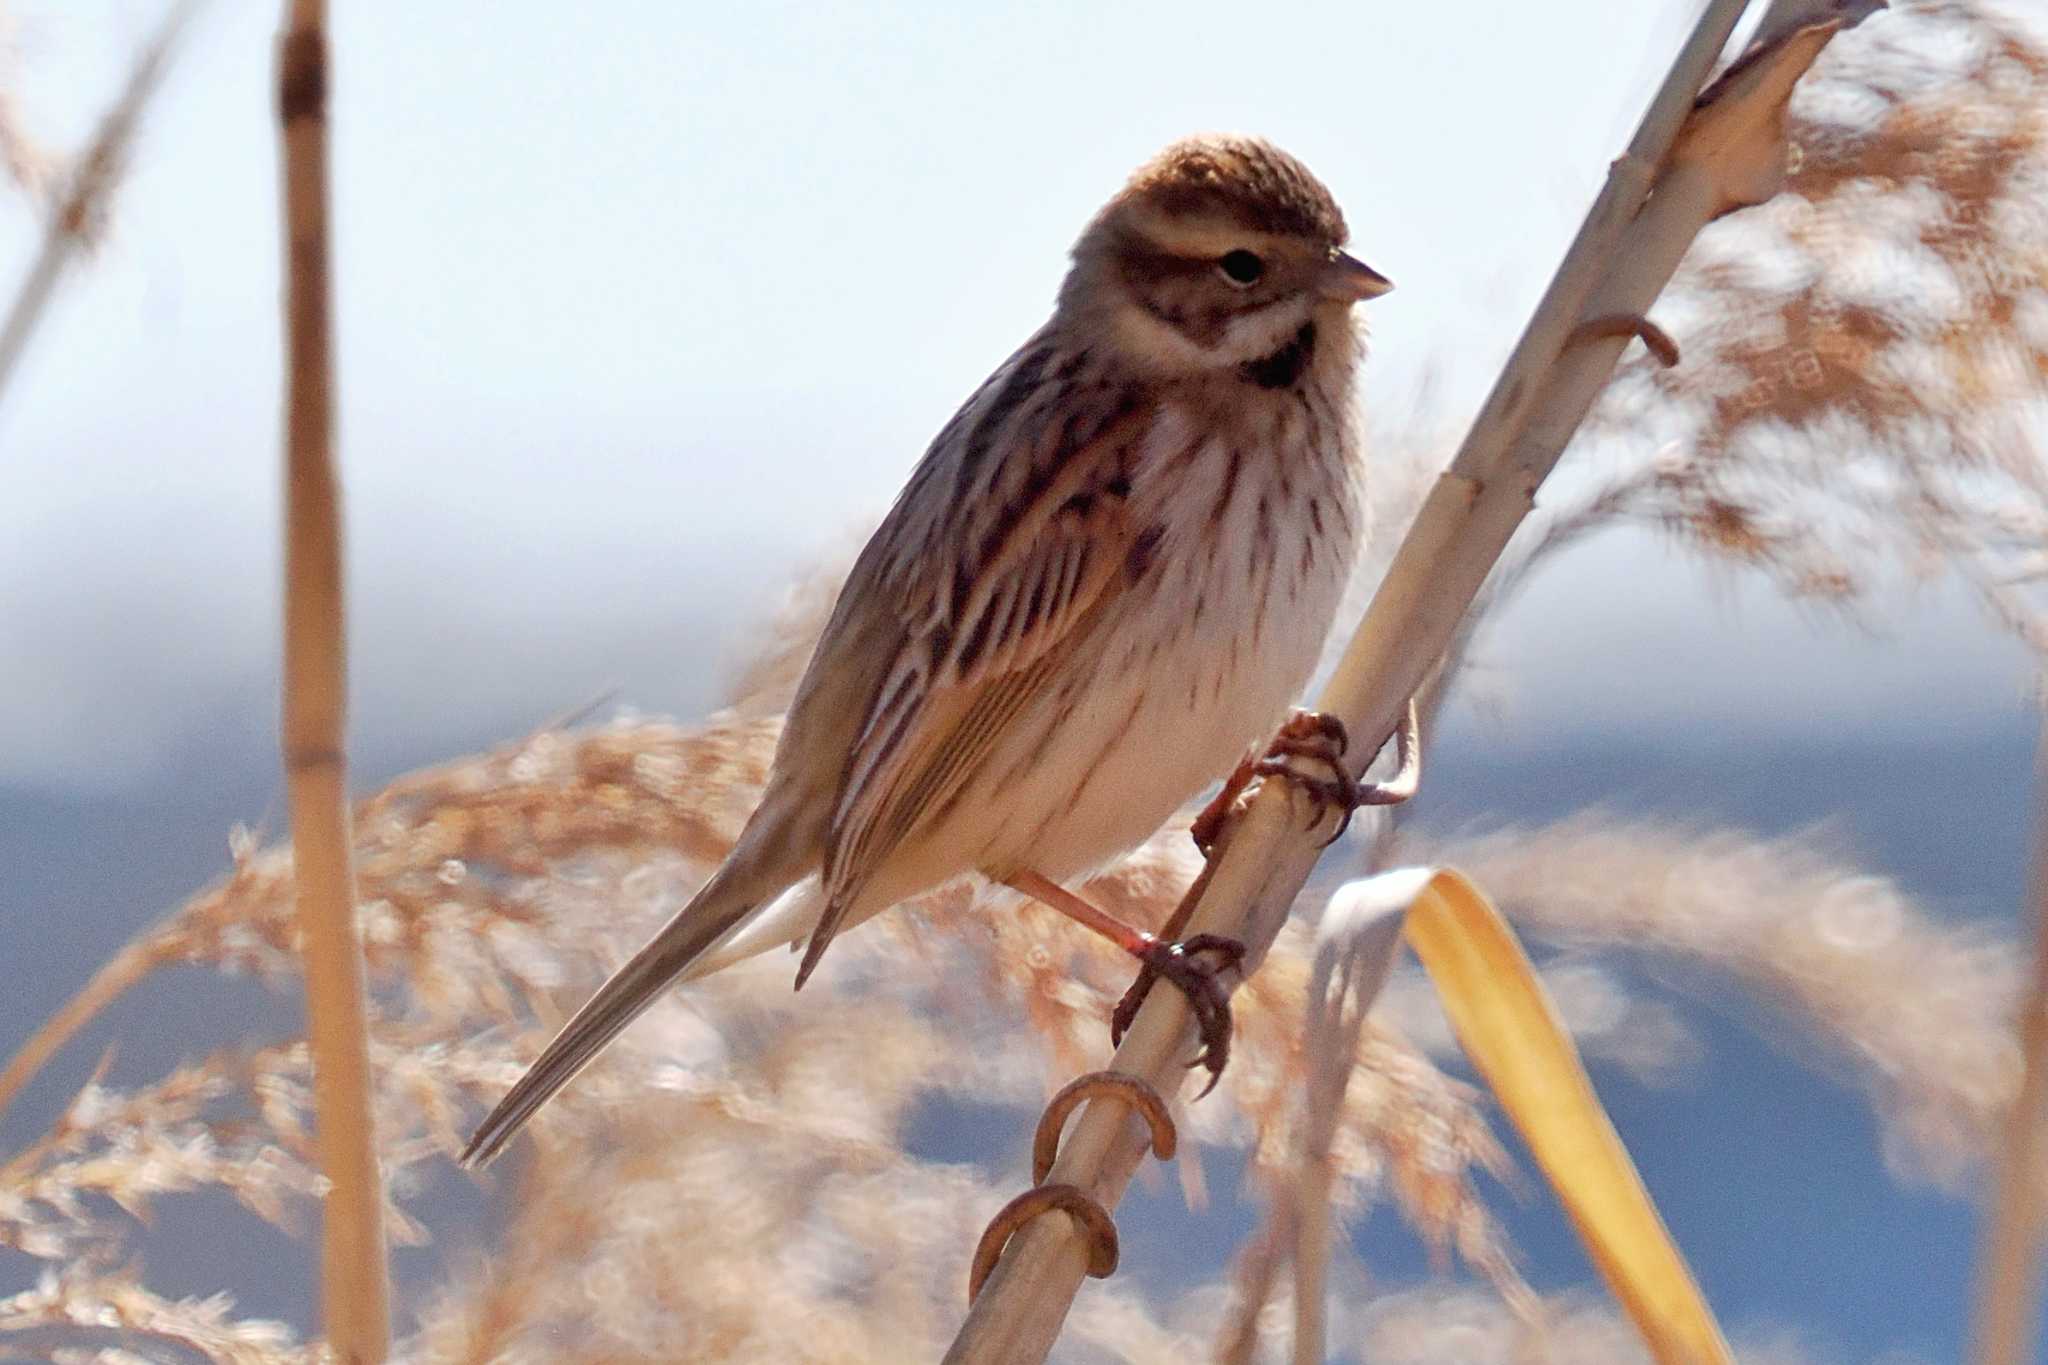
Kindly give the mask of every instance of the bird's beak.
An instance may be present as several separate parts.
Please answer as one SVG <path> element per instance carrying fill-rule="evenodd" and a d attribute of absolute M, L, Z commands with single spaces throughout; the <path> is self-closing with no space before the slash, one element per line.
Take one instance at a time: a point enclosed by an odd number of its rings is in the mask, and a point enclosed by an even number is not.
<path fill-rule="evenodd" d="M 1344 251 L 1334 251 L 1323 272 L 1318 287 L 1323 297 L 1348 303 L 1374 298 L 1389 292 L 1393 287 L 1393 282 Z"/>

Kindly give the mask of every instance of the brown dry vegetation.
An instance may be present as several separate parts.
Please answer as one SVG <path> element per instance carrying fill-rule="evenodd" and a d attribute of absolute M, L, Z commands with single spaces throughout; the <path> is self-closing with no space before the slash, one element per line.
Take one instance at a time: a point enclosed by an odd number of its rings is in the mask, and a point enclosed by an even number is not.
<path fill-rule="evenodd" d="M 967 1256 L 988 1215 L 1022 1184 L 1024 1132 L 1048 1089 L 1107 1056 L 1104 1022 L 1130 971 L 1118 955 L 1016 898 L 962 885 L 930 895 L 847 938 L 799 998 L 779 957 L 743 965 L 662 1002 L 538 1120 L 518 1155 L 484 1179 L 503 1192 L 491 1255 L 414 1294 L 398 1354 L 419 1362 L 932 1359 L 958 1324 Z M 2038 589 L 2048 557 L 2048 466 L 2035 439 L 2048 372 L 2048 56 L 1986 9 L 1933 0 L 1838 40 L 1794 106 L 1803 159 L 1787 197 L 1717 226 L 1689 260 L 1663 317 L 1686 361 L 1624 373 L 1600 419 L 1592 490 L 1528 535 L 1505 586 L 1596 528 L 1642 522 L 1795 594 L 1880 608 L 1899 575 L 1961 574 L 2005 627 L 2048 653 Z M 536 735 L 394 781 L 355 809 L 356 876 L 369 973 L 376 1117 L 394 1243 L 436 1234 L 415 1208 L 474 1120 L 574 1005 L 715 867 L 759 791 L 788 696 L 838 577 L 829 569 L 799 585 L 720 712 L 692 725 L 632 720 Z M 1945 924 L 1903 891 L 1816 842 L 1632 822 L 1592 812 L 1562 824 L 1431 842 L 1405 831 L 1354 840 L 1348 873 L 1391 860 L 1457 862 L 1493 891 L 1526 934 L 1561 944 L 1674 956 L 1764 996 L 1861 1084 L 1885 1122 L 1897 1170 L 1964 1188 L 1975 1179 L 2019 1070 L 2010 1017 L 2022 984 L 2012 944 Z M 319 1358 L 281 1326 L 238 1319 L 229 1300 L 166 1301 L 133 1255 L 136 1223 L 164 1201 L 213 1190 L 296 1235 L 316 1193 L 308 1054 L 297 1041 L 251 1039 L 133 1090 L 89 1083 L 45 1136 L 0 1158 L 0 1243 L 48 1264 L 42 1283 L 0 1303 L 0 1352 L 264 1362 Z M 1387 1201 L 1445 1261 L 1477 1268 L 1480 1286 L 1390 1292 L 1346 1261 L 1329 1339 L 1345 1359 L 1616 1362 L 1642 1359 L 1634 1337 L 1600 1301 L 1530 1293 L 1476 1175 L 1511 1175 L 1481 1097 L 1430 1060 L 1431 1015 L 1396 992 L 1359 1042 L 1332 1149 L 1340 1218 Z M 1312 897 L 1238 997 L 1236 1056 L 1216 1097 L 1183 1112 L 1182 1189 L 1203 1200 L 1202 1148 L 1243 1148 L 1255 1183 L 1284 1176 L 1300 1126 Z M 175 967 L 258 977 L 293 991 L 300 968 L 290 850 L 241 840 L 231 870 L 107 965 L 84 1001 L 0 1081 L 2 1106 L 35 1061 L 136 980 Z M 1062 1347 L 1067 1359 L 1181 1360 L 1231 1335 L 1257 1360 L 1284 1340 L 1286 1276 L 1263 1275 L 1257 1238 L 1232 1276 L 1159 1301 L 1116 1279 L 1083 1292 Z M 1177 825 L 1092 884 L 1098 901 L 1136 921 L 1160 923 L 1199 864 Z M 968 1165 L 919 1159 L 905 1145 L 914 1114 L 950 1103 L 1012 1110 L 1019 1146 Z M 1636 1064 L 1682 1069 L 1684 1030 L 1635 1031 Z M 1794 1361 L 1796 1349 L 1771 1340 L 1741 1342 L 1745 1361 Z M 1425 480 L 1382 478 L 1386 521 Z M 0 89 L 0 149 L 24 147 Z"/>

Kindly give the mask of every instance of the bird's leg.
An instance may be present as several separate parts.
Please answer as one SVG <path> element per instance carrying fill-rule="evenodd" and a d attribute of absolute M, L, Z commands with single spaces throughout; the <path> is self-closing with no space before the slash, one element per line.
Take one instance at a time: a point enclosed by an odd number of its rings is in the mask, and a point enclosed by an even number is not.
<path fill-rule="evenodd" d="M 1224 829 L 1239 799 L 1256 776 L 1257 759 L 1248 756 L 1237 765 L 1217 794 L 1195 818 L 1188 832 L 1205 859 L 1212 857 Z"/>
<path fill-rule="evenodd" d="M 1130 1027 L 1156 979 L 1156 973 L 1148 966 L 1141 966 L 1138 975 L 1112 1013 L 1110 1031 L 1112 1047 L 1119 1045 Z M 1185 931 L 1187 925 L 1208 884 L 1212 864 L 1206 864 L 1188 888 L 1160 931 L 1160 937 L 1177 941 Z"/>
<path fill-rule="evenodd" d="M 1240 941 L 1206 933 L 1183 941 L 1167 940 L 1123 922 L 1036 872 L 1025 870 L 1005 879 L 1007 885 L 1070 918 L 1122 948 L 1143 964 L 1143 980 L 1164 976 L 1185 994 L 1197 1023 L 1203 1047 L 1195 1062 L 1210 1071 L 1210 1081 L 1201 1094 L 1214 1087 L 1228 1058 L 1231 1030 L 1228 994 L 1219 977 L 1239 964 L 1245 951 Z"/>

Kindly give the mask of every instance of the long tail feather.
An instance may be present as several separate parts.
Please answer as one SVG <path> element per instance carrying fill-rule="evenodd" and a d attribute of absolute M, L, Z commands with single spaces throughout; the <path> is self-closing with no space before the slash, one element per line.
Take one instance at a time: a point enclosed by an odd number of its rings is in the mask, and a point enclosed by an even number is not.
<path fill-rule="evenodd" d="M 824 893 L 817 877 L 807 877 L 749 916 L 746 921 L 697 958 L 676 978 L 679 986 L 713 974 L 739 962 L 782 946 L 798 951 L 819 920 L 824 904 Z"/>
<path fill-rule="evenodd" d="M 477 1129 L 459 1159 L 465 1166 L 480 1166 L 492 1160 L 531 1117 L 702 956 L 758 908 L 782 890 L 791 879 L 736 867 L 737 854 L 637 953 L 609 979 L 571 1019 Z"/>

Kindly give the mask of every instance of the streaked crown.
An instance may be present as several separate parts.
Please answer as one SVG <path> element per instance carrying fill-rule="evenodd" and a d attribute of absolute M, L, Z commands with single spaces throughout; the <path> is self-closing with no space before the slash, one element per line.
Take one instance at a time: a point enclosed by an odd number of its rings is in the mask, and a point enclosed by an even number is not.
<path fill-rule="evenodd" d="M 1138 215 L 1234 223 L 1248 232 L 1301 238 L 1339 247 L 1349 238 L 1344 216 L 1325 185 L 1298 159 L 1262 139 L 1231 135 L 1203 135 L 1177 141 L 1136 171 L 1112 205 Z"/>

